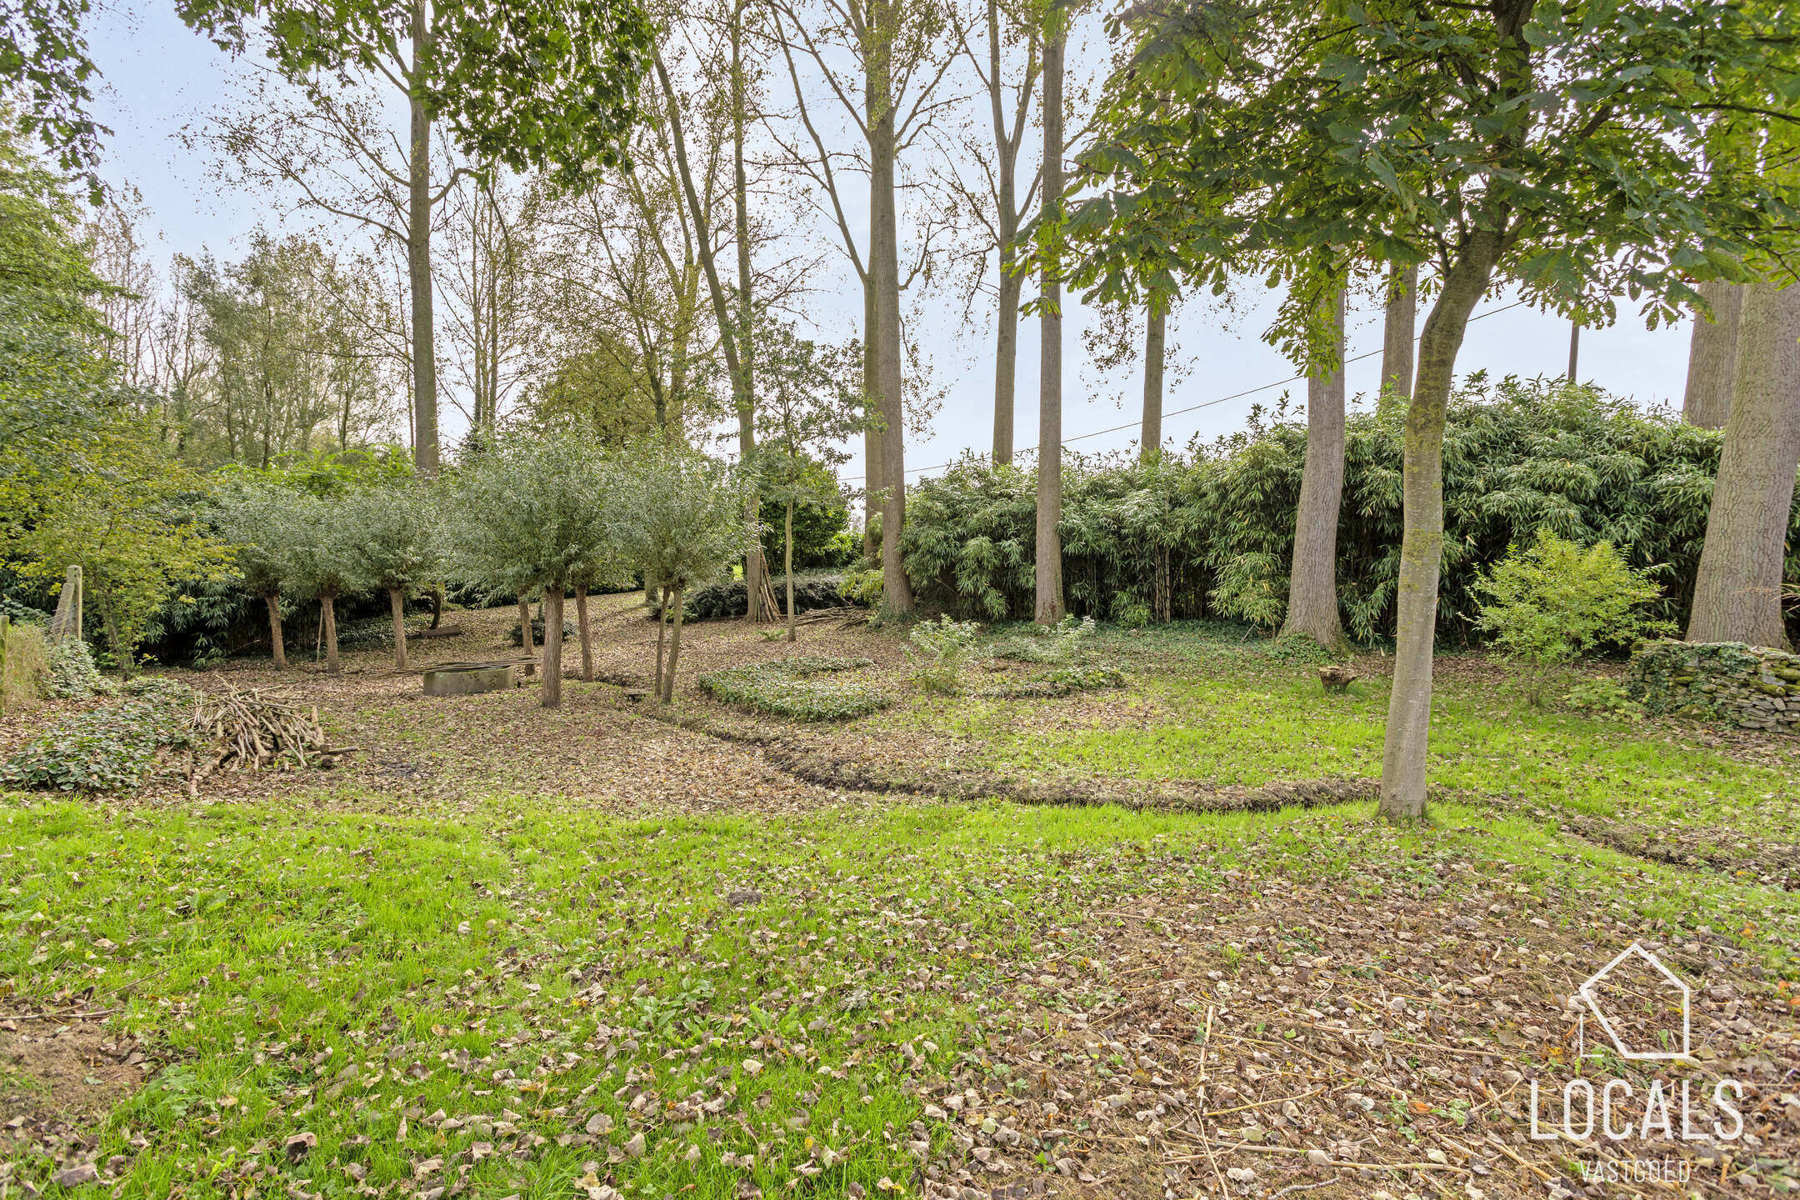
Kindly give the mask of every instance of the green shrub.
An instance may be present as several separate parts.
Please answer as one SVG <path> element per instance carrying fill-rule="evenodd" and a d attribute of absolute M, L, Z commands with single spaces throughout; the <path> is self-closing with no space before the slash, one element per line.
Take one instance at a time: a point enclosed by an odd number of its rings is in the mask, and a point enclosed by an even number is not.
<path fill-rule="evenodd" d="M 43 629 L 39 625 L 4 622 L 5 637 L 3 670 L 0 670 L 0 711 L 7 711 L 24 706 L 49 695 L 50 673 L 48 650 Z"/>
<path fill-rule="evenodd" d="M 1624 686 L 1611 678 L 1597 678 L 1576 683 L 1565 696 L 1566 703 L 1576 710 L 1615 716 L 1633 720 L 1640 719 L 1646 714 L 1645 706 L 1629 694 Z"/>
<path fill-rule="evenodd" d="M 1034 626 L 1031 633 L 1014 635 L 1002 640 L 993 651 L 995 657 L 1017 661 L 1044 664 L 1064 664 L 1074 662 L 1095 633 L 1096 623 L 1092 617 L 1078 617 L 1070 615 L 1052 627 Z"/>
<path fill-rule="evenodd" d="M 844 720 L 863 716 L 889 706 L 893 700 L 869 683 L 838 678 L 843 673 L 873 666 L 872 659 L 821 656 L 799 656 L 724 669 L 700 675 L 697 682 L 702 691 L 722 702 L 743 706 L 766 714 L 801 721 Z"/>
<path fill-rule="evenodd" d="M 1531 699 L 1540 704 L 1547 672 L 1598 648 L 1628 646 L 1642 636 L 1654 634 L 1665 624 L 1647 617 L 1643 611 L 1661 596 L 1661 590 L 1642 573 L 1633 570 L 1608 542 L 1583 547 L 1545 530 L 1530 547 L 1516 550 L 1476 581 L 1476 590 L 1483 598 L 1476 622 L 1501 653 L 1531 667 Z"/>
<path fill-rule="evenodd" d="M 685 602 L 685 621 L 744 617 L 748 610 L 748 596 L 746 584 L 741 578 L 716 582 L 693 590 Z M 838 608 L 852 602 L 843 593 L 839 577 L 830 574 L 803 576 L 796 572 L 794 601 L 796 613 L 828 608 Z M 770 585 L 779 610 L 786 602 L 786 575 L 772 575 Z"/>
<path fill-rule="evenodd" d="M 112 791 L 137 787 L 151 774 L 162 749 L 183 747 L 189 743 L 193 693 L 186 686 L 166 680 L 147 680 L 135 689 L 139 693 L 104 708 L 82 713 L 36 738 L 0 766 L 0 782 L 18 787 L 72 791 Z"/>
<path fill-rule="evenodd" d="M 1090 666 L 1062 666 L 1039 678 L 1002 684 L 981 692 L 984 697 L 1006 699 L 1058 697 L 1085 691 L 1123 687 L 1124 679 L 1123 673 L 1114 667 Z"/>
<path fill-rule="evenodd" d="M 913 669 L 913 681 L 926 691 L 944 694 L 960 692 L 962 671 L 971 656 L 979 627 L 973 622 L 957 621 L 945 613 L 935 622 L 923 621 L 911 631 L 906 652 Z"/>
<path fill-rule="evenodd" d="M 839 585 L 839 590 L 845 602 L 873 609 L 879 609 L 884 599 L 884 581 L 882 571 L 878 568 L 866 568 L 845 573 Z"/>
<path fill-rule="evenodd" d="M 101 676 L 90 648 L 84 640 L 74 637 L 68 637 L 51 645 L 48 651 L 49 681 L 49 695 L 58 698 L 85 699 L 100 695 L 112 694 L 116 689 L 115 683 Z"/>
<path fill-rule="evenodd" d="M 1611 542 L 1634 569 L 1654 572 L 1664 594 L 1649 606 L 1652 616 L 1678 621 L 1690 605 L 1722 435 L 1561 380 L 1491 380 L 1478 373 L 1467 378 L 1451 402 L 1444 450 L 1445 532 L 1439 616 L 1440 637 L 1465 643 L 1478 633 L 1476 579 L 1517 544 L 1530 544 L 1542 528 L 1579 543 Z M 1154 603 L 1158 562 L 1167 558 L 1171 615 L 1179 619 L 1229 617 L 1273 629 L 1283 620 L 1306 435 L 1305 424 L 1278 411 L 1268 420 L 1257 414 L 1246 431 L 1144 463 L 1121 457 L 1066 457 L 1062 535 L 1066 597 L 1070 611 L 1116 622 Z M 919 601 L 963 617 L 991 620 L 1028 618 L 1033 610 L 1035 483 L 1029 473 L 972 456 L 909 489 L 902 550 Z M 1337 588 L 1346 631 L 1366 643 L 1392 634 L 1402 529 L 1402 415 L 1364 413 L 1348 420 L 1345 484 L 1338 536 Z M 1794 506 L 1785 579 L 1800 578 L 1800 504 Z M 1789 609 L 1789 634 L 1800 639 L 1800 604 Z"/>

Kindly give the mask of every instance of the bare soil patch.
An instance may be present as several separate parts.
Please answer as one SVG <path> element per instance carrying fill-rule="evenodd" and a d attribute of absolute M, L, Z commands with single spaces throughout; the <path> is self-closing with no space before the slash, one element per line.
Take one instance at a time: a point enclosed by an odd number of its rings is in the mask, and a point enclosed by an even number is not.
<path fill-rule="evenodd" d="M 41 1152 L 61 1164 L 69 1182 L 92 1178 L 104 1173 L 91 1162 L 99 1124 L 113 1108 L 139 1088 L 146 1079 L 150 1063 L 135 1040 L 109 1031 L 99 1016 L 72 1015 L 2 1002 L 8 1006 L 0 1022 L 0 1158 Z"/>

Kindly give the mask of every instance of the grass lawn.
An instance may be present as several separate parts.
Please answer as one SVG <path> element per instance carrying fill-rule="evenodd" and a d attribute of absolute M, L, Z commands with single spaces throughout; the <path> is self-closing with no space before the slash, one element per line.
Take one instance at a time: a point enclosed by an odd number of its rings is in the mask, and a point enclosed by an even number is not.
<path fill-rule="evenodd" d="M 520 746 L 457 776 L 433 760 L 447 709 L 413 703 L 402 680 L 381 707 L 351 688 L 335 721 L 378 708 L 379 748 L 435 774 L 289 778 L 250 794 L 105 799 L 13 794 L 0 800 L 0 1090 L 19 1123 L 0 1132 L 0 1196 L 86 1167 L 119 1196 L 987 1196 L 1011 1186 L 1092 1197 L 1267 1193 L 1304 1185 L 1311 1196 L 1545 1195 L 1545 1177 L 1579 1183 L 1583 1155 L 1524 1135 L 1522 1078 L 1568 1076 L 1567 990 L 1634 937 L 1664 948 L 1696 988 L 1708 1069 L 1743 1074 L 1763 1107 L 1728 1160 L 1703 1145 L 1680 1148 L 1709 1172 L 1705 1195 L 1773 1194 L 1792 1184 L 1800 1104 L 1784 1107 L 1800 1057 L 1794 1002 L 1800 898 L 1739 873 L 1624 855 L 1537 813 L 1441 802 L 1427 828 L 1394 831 L 1362 804 L 1264 814 L 1157 813 L 820 793 L 767 794 L 759 753 L 625 713 L 601 685 L 574 684 L 554 738 L 638 753 L 635 773 Z M 919 697 L 851 725 L 845 739 L 952 741 L 1000 769 L 1254 782 L 1373 772 L 1380 749 L 1381 681 L 1327 701 L 1302 667 L 1193 631 L 1102 640 L 1132 671 L 1124 693 L 1008 703 Z M 1795 810 L 1793 747 L 1516 707 L 1478 666 L 1450 665 L 1435 733 L 1436 782 L 1446 789 L 1511 793 L 1544 812 L 1745 831 L 1785 841 Z M 730 757 L 723 796 L 678 808 L 632 780 L 688 755 Z M 695 670 L 743 655 L 742 626 L 694 627 Z M 453 710 L 512 730 L 536 715 L 523 691 Z M 528 791 L 476 783 L 518 759 L 533 763 Z M 885 634 L 857 633 L 872 658 L 896 661 Z M 620 662 L 642 651 L 641 632 L 624 631 Z"/>

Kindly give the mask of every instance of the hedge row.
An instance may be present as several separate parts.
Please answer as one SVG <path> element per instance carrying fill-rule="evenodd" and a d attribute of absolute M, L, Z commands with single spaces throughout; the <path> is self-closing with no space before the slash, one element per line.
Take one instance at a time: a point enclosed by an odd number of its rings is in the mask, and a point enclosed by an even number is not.
<path fill-rule="evenodd" d="M 1473 637 L 1476 575 L 1544 527 L 1578 542 L 1610 541 L 1665 589 L 1658 615 L 1683 624 L 1690 604 L 1722 438 L 1663 410 L 1646 411 L 1585 386 L 1474 375 L 1452 400 L 1444 449 L 1445 535 L 1439 633 L 1464 640 Z M 1305 445 L 1305 422 L 1279 410 L 1271 420 L 1254 414 L 1249 430 L 1150 463 L 1073 457 L 1066 463 L 1062 532 L 1066 601 L 1071 612 L 1138 624 L 1156 613 L 1160 575 L 1170 617 L 1222 617 L 1274 629 L 1283 619 Z M 954 613 L 986 619 L 1025 618 L 1032 612 L 1035 503 L 1033 475 L 1016 467 L 999 469 L 972 455 L 909 493 L 904 562 L 921 599 Z M 1337 575 L 1344 624 L 1353 637 L 1372 642 L 1391 635 L 1402 530 L 1402 416 L 1363 412 L 1349 419 Z M 1800 574 L 1800 504 L 1796 506 L 1787 575 Z"/>

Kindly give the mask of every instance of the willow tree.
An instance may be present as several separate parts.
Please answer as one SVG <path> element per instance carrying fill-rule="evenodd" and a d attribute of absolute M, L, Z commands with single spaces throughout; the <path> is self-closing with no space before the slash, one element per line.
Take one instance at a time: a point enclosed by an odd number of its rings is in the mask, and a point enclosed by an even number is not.
<path fill-rule="evenodd" d="M 265 602 L 270 632 L 273 667 L 284 670 L 287 665 L 283 635 L 282 604 L 284 588 L 294 587 L 299 575 L 295 552 L 307 536 L 307 505 L 316 503 L 310 496 L 285 487 L 248 480 L 225 489 L 215 500 L 215 523 L 222 539 L 232 547 L 233 563 L 246 588 Z"/>
<path fill-rule="evenodd" d="M 1792 225 L 1797 191 L 1784 175 L 1729 158 L 1706 162 L 1705 129 L 1729 108 L 1742 125 L 1784 123 L 1781 105 L 1745 106 L 1734 81 L 1755 76 L 1774 95 L 1793 94 L 1796 50 L 1780 10 L 1705 0 L 1680 6 L 1637 0 L 1602 6 L 1542 4 L 1535 0 L 1358 4 L 1340 0 L 1183 0 L 1172 5 L 1130 9 L 1112 28 L 1133 42 L 1127 65 L 1112 78 L 1082 175 L 1098 191 L 1071 216 L 1070 235 L 1085 251 L 1076 282 L 1124 292 L 1123 278 L 1160 266 L 1194 282 L 1220 286 L 1233 263 L 1247 263 L 1290 292 L 1277 326 L 1291 335 L 1310 323 L 1328 284 L 1308 268 L 1320 245 L 1351 245 L 1380 267 L 1431 263 L 1438 285 L 1423 326 L 1415 385 L 1406 409 L 1397 644 L 1383 764 L 1381 811 L 1394 820 L 1424 815 L 1435 621 L 1443 543 L 1443 435 L 1456 360 L 1473 307 L 1493 288 L 1511 284 L 1529 300 L 1590 322 L 1613 319 L 1615 295 L 1637 296 L 1651 325 L 1675 319 L 1697 299 L 1694 277 L 1744 276 L 1743 256 Z"/>
<path fill-rule="evenodd" d="M 373 586 L 387 592 L 394 635 L 395 669 L 403 672 L 409 667 L 403 609 L 408 593 L 436 581 L 439 567 L 439 546 L 434 523 L 428 517 L 431 496 L 422 488 L 374 488 L 356 492 L 336 507 L 336 517 L 352 533 L 352 550 L 362 576 Z"/>

